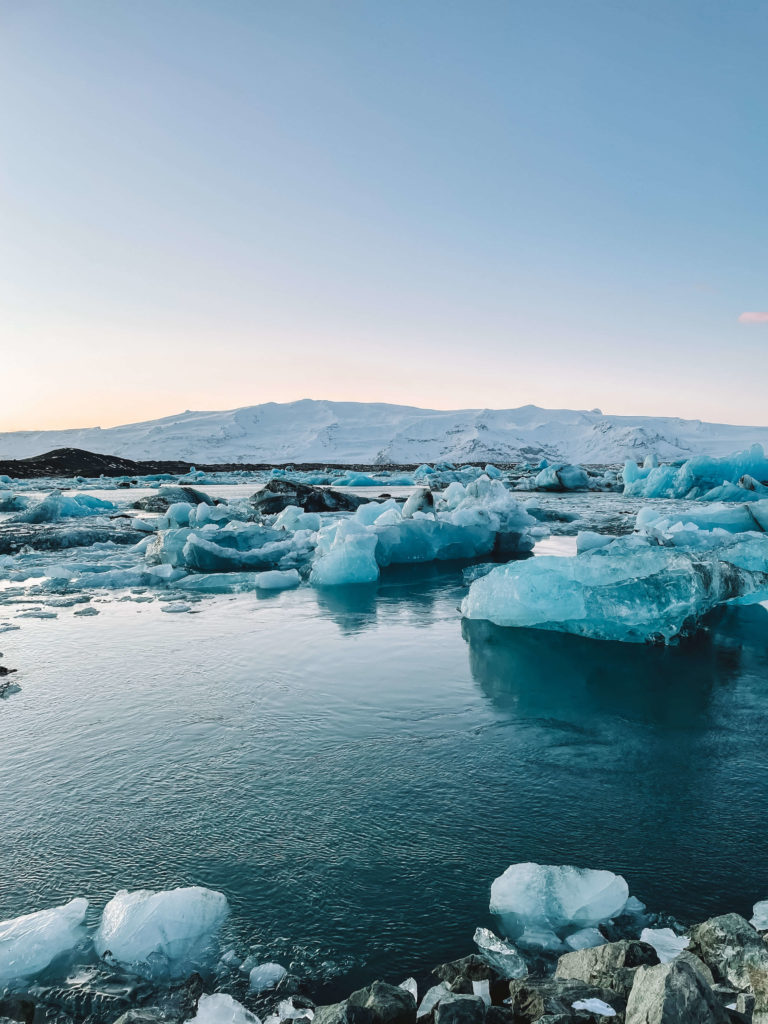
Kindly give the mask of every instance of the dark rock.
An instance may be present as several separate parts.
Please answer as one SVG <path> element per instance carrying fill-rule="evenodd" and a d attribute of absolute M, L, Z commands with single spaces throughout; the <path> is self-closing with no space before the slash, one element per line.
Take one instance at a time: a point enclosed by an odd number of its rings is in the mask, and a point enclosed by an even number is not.
<path fill-rule="evenodd" d="M 349 1024 L 349 1010 L 347 1000 L 338 1003 L 316 1007 L 313 1024 Z"/>
<path fill-rule="evenodd" d="M 8 995 L 0 996 L 0 1017 L 9 1019 L 24 1024 L 32 1024 L 35 1014 L 35 1003 L 32 999 L 21 996 Z"/>
<path fill-rule="evenodd" d="M 416 1004 L 412 994 L 399 987 L 377 980 L 367 987 L 352 993 L 347 1000 L 347 1018 L 350 1024 L 416 1024 Z"/>
<path fill-rule="evenodd" d="M 618 1013 L 622 1013 L 626 1005 L 626 1000 L 617 992 L 586 983 L 577 979 L 561 979 L 548 977 L 539 979 L 530 978 L 511 982 L 508 1004 L 515 1015 L 515 1024 L 528 1024 L 528 1022 L 538 1022 L 547 1015 L 562 1015 L 564 1020 L 573 1020 L 575 1015 L 572 1005 L 576 1001 L 593 998 L 601 999 L 615 1009 Z"/>
<path fill-rule="evenodd" d="M 472 981 L 488 981 L 490 997 L 493 1004 L 501 1004 L 509 993 L 509 980 L 505 978 L 478 955 L 473 954 L 464 958 L 438 966 L 432 973 L 440 980 L 445 982 L 454 993 L 474 995 Z"/>
<path fill-rule="evenodd" d="M 134 509 L 150 512 L 164 513 L 173 504 L 182 502 L 194 505 L 203 504 L 213 506 L 216 502 L 208 495 L 192 487 L 179 485 L 163 485 L 157 494 L 146 496 L 133 503 Z"/>
<path fill-rule="evenodd" d="M 760 979 L 768 973 L 768 950 L 756 930 L 740 915 L 733 913 L 709 919 L 691 929 L 689 950 L 700 958 L 712 971 L 716 980 L 728 982 L 740 990 L 751 988 L 753 979 L 760 986 Z"/>
<path fill-rule="evenodd" d="M 137 510 L 154 513 L 165 513 L 172 503 L 169 499 L 161 497 L 158 495 L 149 495 L 139 499 L 132 504 L 132 508 Z"/>
<path fill-rule="evenodd" d="M 626 1024 L 728 1024 L 728 1013 L 697 971 L 688 962 L 673 960 L 668 963 L 651 966 L 641 966 L 637 970 L 626 1008 Z"/>
<path fill-rule="evenodd" d="M 487 1008 L 486 1013 L 486 1024 L 516 1024 L 514 1011 L 509 1006 L 503 1005 L 497 1006 L 493 1005 Z"/>
<path fill-rule="evenodd" d="M 636 940 L 623 940 L 576 951 L 560 956 L 554 978 L 570 978 L 618 992 L 626 997 L 632 987 L 635 971 L 639 966 L 658 964 L 659 960 L 654 948 L 646 943 Z"/>
<path fill-rule="evenodd" d="M 486 1017 L 486 1005 L 480 997 L 468 994 L 460 994 L 456 993 L 443 998 L 438 1005 L 435 1012 L 435 1024 L 484 1024 Z"/>
<path fill-rule="evenodd" d="M 354 511 L 363 503 L 367 503 L 369 499 L 350 494 L 346 494 L 327 488 L 316 487 L 284 479 L 273 479 L 268 482 L 263 489 L 250 497 L 250 503 L 255 510 L 262 515 L 272 515 L 282 511 L 289 506 L 300 506 L 305 512 Z"/>

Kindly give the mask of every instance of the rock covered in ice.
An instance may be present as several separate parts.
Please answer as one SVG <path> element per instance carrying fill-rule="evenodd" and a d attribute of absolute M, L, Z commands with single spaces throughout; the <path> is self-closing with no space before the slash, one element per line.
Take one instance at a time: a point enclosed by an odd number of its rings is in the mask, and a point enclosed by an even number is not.
<path fill-rule="evenodd" d="M 521 863 L 512 865 L 492 883 L 490 910 L 499 917 L 503 932 L 519 944 L 548 949 L 562 949 L 562 939 L 572 932 L 599 924 L 621 914 L 629 896 L 628 887 L 624 878 L 609 871 L 566 866 Z"/>
<path fill-rule="evenodd" d="M 665 963 L 670 961 L 689 946 L 690 940 L 687 936 L 681 936 L 677 934 L 670 928 L 662 928 L 658 929 L 644 928 L 640 935 L 640 940 L 649 944 L 655 949 L 661 963 Z"/>
<path fill-rule="evenodd" d="M 256 994 L 275 988 L 287 975 L 287 970 L 279 964 L 270 962 L 255 966 L 249 973 L 249 991 Z"/>
<path fill-rule="evenodd" d="M 206 961 L 214 950 L 217 933 L 228 913 L 227 899 L 223 894 L 203 887 L 193 886 L 164 891 L 139 890 L 130 892 L 122 890 L 106 905 L 94 942 L 97 954 L 101 957 L 108 953 L 123 966 L 144 974 L 164 973 L 176 978 L 187 974 Z"/>
<path fill-rule="evenodd" d="M 202 995 L 199 1000 L 195 1017 L 191 1018 L 188 1024 L 260 1024 L 259 1018 L 230 996 L 224 993 L 217 993 L 210 995 Z"/>
<path fill-rule="evenodd" d="M 89 902 L 83 898 L 76 898 L 63 905 L 58 906 L 0 922 L 0 988 L 14 981 L 29 979 L 45 971 L 55 960 L 74 949 L 84 937 L 83 923 Z"/>

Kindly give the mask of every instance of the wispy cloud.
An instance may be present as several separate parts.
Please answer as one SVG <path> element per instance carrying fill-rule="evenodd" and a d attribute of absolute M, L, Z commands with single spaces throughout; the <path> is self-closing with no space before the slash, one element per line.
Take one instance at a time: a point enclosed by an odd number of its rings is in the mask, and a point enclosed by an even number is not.
<path fill-rule="evenodd" d="M 738 318 L 739 322 L 748 324 L 759 323 L 768 323 L 768 311 L 756 311 L 754 312 L 744 312 L 740 314 Z"/>

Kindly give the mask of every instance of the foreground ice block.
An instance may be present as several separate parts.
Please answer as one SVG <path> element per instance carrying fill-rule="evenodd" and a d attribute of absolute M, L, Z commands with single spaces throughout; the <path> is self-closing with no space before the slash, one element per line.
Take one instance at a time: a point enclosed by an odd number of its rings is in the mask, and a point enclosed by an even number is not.
<path fill-rule="evenodd" d="M 55 960 L 74 949 L 84 936 L 83 923 L 89 902 L 82 898 L 76 898 L 63 905 L 0 922 L 0 988 L 13 982 L 31 978 L 46 970 Z"/>
<path fill-rule="evenodd" d="M 224 993 L 218 993 L 210 995 L 202 995 L 199 1000 L 196 1015 L 189 1020 L 188 1024 L 260 1024 L 259 1018 L 230 996 Z"/>
<path fill-rule="evenodd" d="M 512 865 L 492 883 L 490 910 L 499 917 L 502 929 L 509 938 L 521 945 L 554 950 L 565 948 L 561 943 L 568 935 L 597 925 L 621 914 L 629 896 L 628 887 L 624 878 L 609 871 L 554 865 L 543 865 L 527 862 Z"/>
<path fill-rule="evenodd" d="M 106 905 L 94 943 L 98 955 L 102 957 L 108 953 L 123 966 L 142 974 L 161 974 L 173 977 L 184 976 L 206 961 L 215 949 L 216 935 L 228 913 L 227 899 L 222 893 L 197 886 L 164 891 L 139 890 L 131 892 L 122 890 Z"/>
<path fill-rule="evenodd" d="M 768 583 L 768 536 L 748 534 L 721 537 L 696 531 L 695 540 L 703 545 L 688 548 L 660 545 L 640 536 L 620 538 L 605 547 L 570 557 L 546 556 L 505 564 L 473 582 L 460 608 L 464 617 L 487 620 L 501 626 L 543 628 L 598 638 L 631 642 L 668 641 L 681 633 L 693 631 L 700 616 L 722 602 L 763 591 Z"/>

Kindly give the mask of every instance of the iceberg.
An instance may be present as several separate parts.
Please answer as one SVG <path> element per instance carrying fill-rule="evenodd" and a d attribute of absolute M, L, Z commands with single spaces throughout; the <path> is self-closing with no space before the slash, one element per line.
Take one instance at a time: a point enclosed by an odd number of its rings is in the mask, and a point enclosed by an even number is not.
<path fill-rule="evenodd" d="M 629 896 L 628 887 L 623 877 L 606 870 L 587 869 L 570 866 L 544 865 L 529 862 L 511 865 L 491 886 L 490 910 L 499 917 L 502 930 L 508 937 L 520 945 L 555 950 L 564 948 L 562 940 L 571 934 L 621 915 Z"/>
<path fill-rule="evenodd" d="M 102 957 L 108 954 L 124 967 L 142 975 L 180 977 L 187 975 L 207 961 L 214 950 L 216 935 L 228 913 L 227 898 L 221 893 L 197 886 L 163 891 L 138 890 L 131 892 L 122 890 L 106 905 L 94 941 L 97 954 Z"/>
<path fill-rule="evenodd" d="M 733 500 L 746 501 L 758 499 L 762 491 L 762 481 L 768 481 L 768 459 L 761 444 L 754 444 L 750 448 L 723 458 L 697 456 L 686 461 L 681 465 L 654 465 L 647 462 L 641 468 L 633 461 L 626 462 L 623 473 L 625 495 L 653 498 L 691 498 L 705 500 Z"/>
<path fill-rule="evenodd" d="M 535 478 L 534 485 L 536 489 L 548 491 L 564 491 L 587 490 L 590 486 L 588 474 L 581 466 L 559 464 L 547 466 L 540 471 Z"/>
<path fill-rule="evenodd" d="M 84 937 L 83 923 L 89 902 L 82 898 L 76 898 L 63 905 L 0 922 L 0 988 L 17 981 L 27 980 L 45 971 L 56 960 L 73 950 Z"/>
<path fill-rule="evenodd" d="M 53 491 L 38 503 L 15 515 L 8 522 L 13 523 L 42 524 L 56 522 L 65 518 L 79 518 L 103 513 L 115 510 L 115 504 L 89 495 L 64 496 L 60 491 Z"/>
<path fill-rule="evenodd" d="M 330 586 L 376 582 L 379 577 L 379 567 L 375 554 L 377 534 L 354 519 L 348 519 L 323 529 L 318 533 L 317 552 L 310 576 L 310 583 L 317 586 Z"/>
<path fill-rule="evenodd" d="M 640 536 L 618 538 L 605 547 L 570 557 L 546 556 L 505 564 L 474 581 L 460 608 L 466 618 L 487 620 L 501 626 L 551 629 L 590 637 L 631 642 L 667 642 L 679 635 L 693 631 L 700 617 L 720 603 L 750 595 L 759 595 L 768 585 L 768 536 L 749 533 L 723 537 L 695 530 L 696 547 L 666 547 Z"/>

